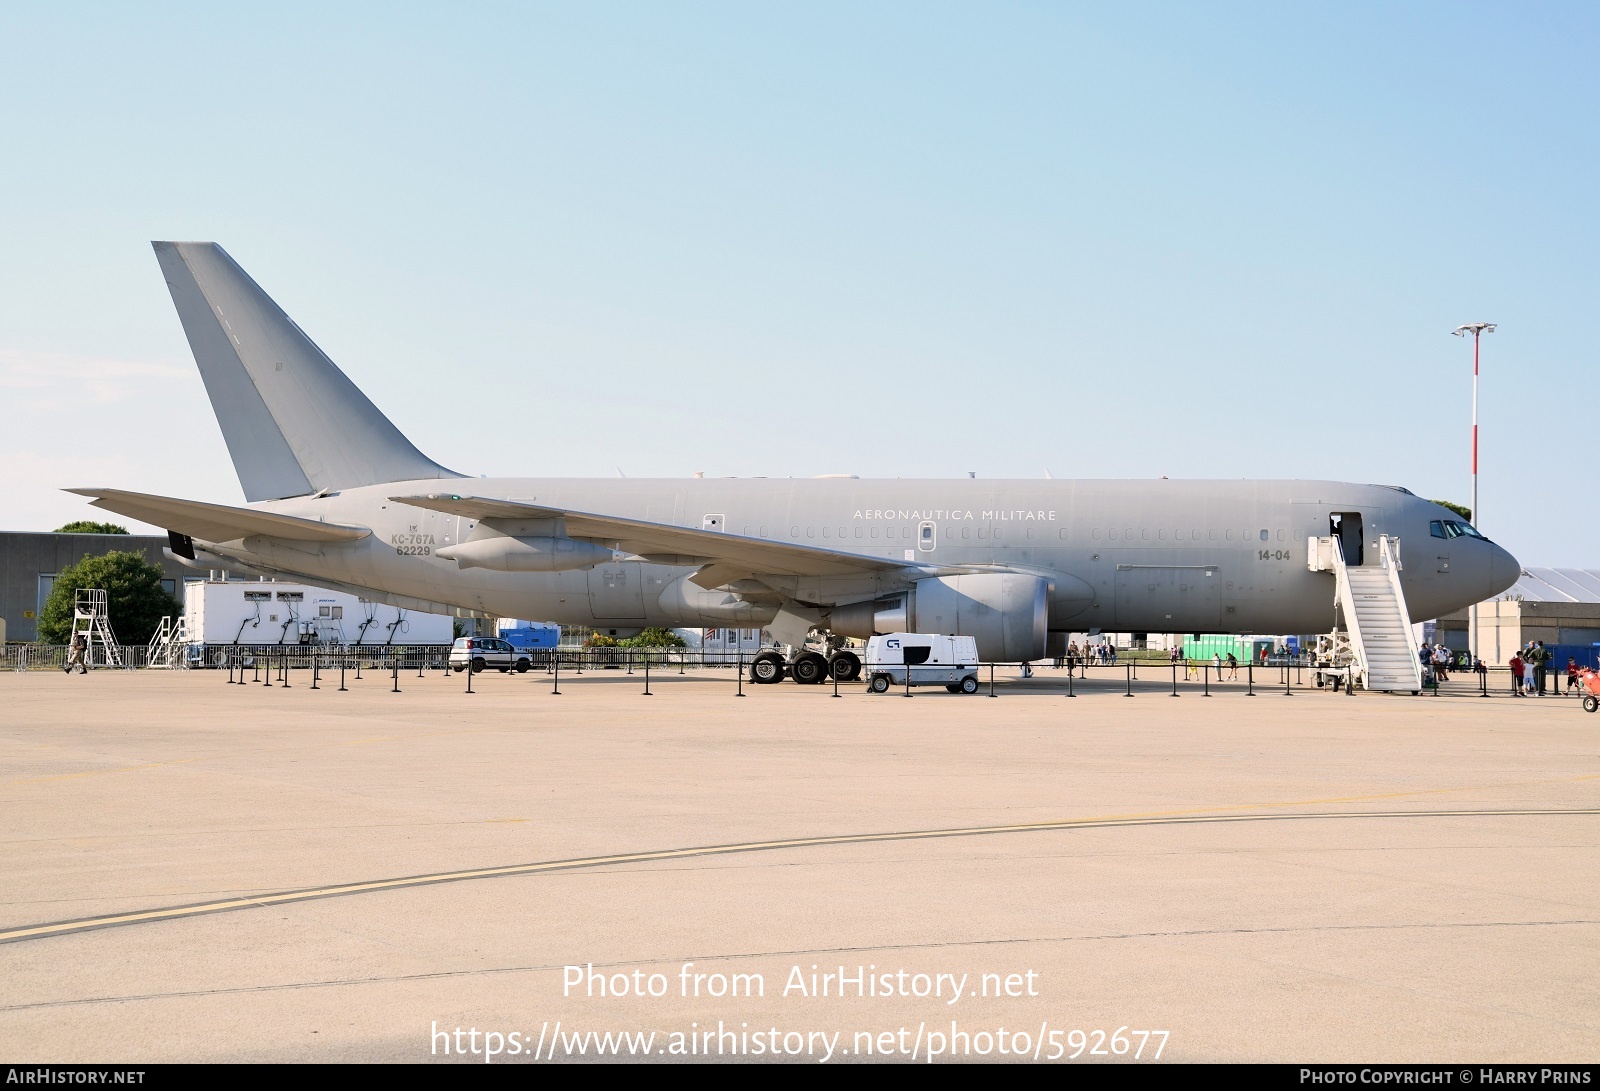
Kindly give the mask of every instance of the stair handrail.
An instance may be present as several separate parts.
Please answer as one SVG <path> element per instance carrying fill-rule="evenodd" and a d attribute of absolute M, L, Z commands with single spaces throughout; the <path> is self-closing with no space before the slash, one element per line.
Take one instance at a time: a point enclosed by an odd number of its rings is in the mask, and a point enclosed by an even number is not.
<path fill-rule="evenodd" d="M 166 656 L 170 638 L 170 632 L 171 620 L 170 616 L 163 616 L 160 620 L 158 628 L 152 636 L 147 645 L 146 654 L 146 665 L 153 665 Z"/>
<path fill-rule="evenodd" d="M 1420 659 L 1420 648 L 1411 620 L 1400 578 L 1402 563 L 1399 556 L 1400 538 L 1381 534 L 1379 538 L 1380 557 L 1401 616 L 1402 627 L 1415 683 L 1413 689 L 1420 690 L 1422 686 L 1422 671 Z"/>
<path fill-rule="evenodd" d="M 1358 676 L 1363 688 L 1368 688 L 1369 666 L 1353 590 L 1348 574 L 1348 566 L 1345 558 L 1341 536 L 1333 535 L 1332 540 L 1335 557 L 1335 570 L 1338 601 L 1343 611 L 1346 629 L 1349 635 L 1353 661 L 1350 684 L 1354 685 Z"/>

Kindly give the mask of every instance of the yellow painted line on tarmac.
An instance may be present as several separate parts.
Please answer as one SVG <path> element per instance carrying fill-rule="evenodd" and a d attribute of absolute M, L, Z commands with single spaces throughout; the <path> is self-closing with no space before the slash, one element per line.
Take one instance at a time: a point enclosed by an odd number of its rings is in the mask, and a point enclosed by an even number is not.
<path fill-rule="evenodd" d="M 739 853 L 901 841 L 1094 828 L 1263 821 L 1457 817 L 1476 818 L 1600 815 L 1600 808 L 1584 809 L 1546 809 L 1318 812 L 1263 814 L 1179 814 L 1085 818 L 1027 823 L 923 830 L 816 836 L 603 855 L 365 881 L 41 924 L 0 931 L 0 942 L 11 942 L 110 927 L 181 919 L 207 914 L 461 881 Z"/>

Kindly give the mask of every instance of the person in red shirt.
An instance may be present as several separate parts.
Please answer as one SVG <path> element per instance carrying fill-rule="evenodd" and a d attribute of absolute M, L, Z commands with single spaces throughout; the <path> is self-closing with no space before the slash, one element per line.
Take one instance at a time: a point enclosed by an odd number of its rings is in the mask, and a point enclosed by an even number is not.
<path fill-rule="evenodd" d="M 1522 696 L 1521 686 L 1522 682 L 1523 663 L 1520 653 L 1514 653 L 1510 661 L 1513 696 Z"/>
<path fill-rule="evenodd" d="M 1576 663 L 1575 657 L 1569 657 L 1566 669 L 1566 692 L 1570 693 L 1573 689 L 1577 688 L 1578 682 L 1578 667 Z"/>

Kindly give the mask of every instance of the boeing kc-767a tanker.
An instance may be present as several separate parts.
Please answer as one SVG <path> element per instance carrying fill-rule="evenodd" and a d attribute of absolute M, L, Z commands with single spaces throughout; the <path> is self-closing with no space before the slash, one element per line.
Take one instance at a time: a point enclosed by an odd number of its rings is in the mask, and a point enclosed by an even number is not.
<path fill-rule="evenodd" d="M 173 552 L 194 565 L 290 578 L 420 610 L 446 607 L 625 631 L 659 625 L 761 627 L 796 649 L 813 626 L 847 637 L 908 630 L 973 636 L 983 660 L 1014 662 L 1045 658 L 1053 632 L 1317 633 L 1334 627 L 1336 566 L 1326 563 L 1330 546 L 1349 570 L 1392 564 L 1412 617 L 1434 617 L 1495 596 L 1520 574 L 1517 560 L 1446 510 L 1399 487 L 1318 481 L 1189 481 L 469 478 L 444 468 L 415 447 L 216 243 L 156 242 L 154 247 L 249 504 L 242 507 L 106 489 L 73 489 L 103 508 L 169 529 Z M 801 653 L 788 664 L 771 652 L 753 668 L 758 681 L 813 680 L 860 670 L 854 657 Z"/>

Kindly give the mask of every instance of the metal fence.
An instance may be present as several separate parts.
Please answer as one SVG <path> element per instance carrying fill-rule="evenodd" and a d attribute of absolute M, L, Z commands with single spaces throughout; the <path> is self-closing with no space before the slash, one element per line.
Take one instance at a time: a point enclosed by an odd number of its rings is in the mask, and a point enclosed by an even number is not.
<path fill-rule="evenodd" d="M 399 663 L 401 669 L 446 669 L 452 645 L 265 645 L 190 645 L 173 661 L 184 669 L 226 669 L 255 666 L 256 662 L 289 663 L 290 669 L 335 668 L 342 662 L 349 670 L 386 669 Z M 558 659 L 563 671 L 614 670 L 629 672 L 645 667 L 676 670 L 730 668 L 749 663 L 753 654 L 669 648 L 531 648 L 524 654 L 533 669 L 552 669 Z M 0 648 L 0 671 L 64 670 L 72 654 L 68 645 L 12 644 Z M 166 666 L 143 645 L 120 645 L 122 669 L 162 669 Z M 91 661 L 91 669 L 109 669 L 103 661 Z"/>
<path fill-rule="evenodd" d="M 1120 659 L 1110 662 L 1074 660 L 1069 668 L 1066 663 L 980 663 L 978 670 L 983 687 L 995 695 L 997 672 L 1052 683 L 1067 695 L 1117 693 L 1124 696 L 1197 694 L 1350 692 L 1339 672 L 1294 662 L 1217 667 L 1212 660 Z M 180 661 L 183 669 L 221 670 L 241 680 L 320 678 L 376 672 L 396 677 L 449 670 L 450 645 L 406 646 L 191 645 Z M 689 648 L 565 648 L 528 650 L 529 670 L 560 676 L 612 672 L 653 676 L 709 671 L 741 687 L 750 682 L 751 655 Z M 1429 695 L 1503 697 L 1522 694 L 1508 667 L 1491 667 L 1482 672 L 1454 669 L 1442 684 L 1428 671 L 1423 692 Z M 62 671 L 70 660 L 70 649 L 64 645 L 12 644 L 0 649 L 0 671 Z M 122 668 L 91 662 L 91 669 L 160 669 L 165 663 L 152 664 L 146 646 L 122 646 Z M 1546 673 L 1545 696 L 1589 696 L 1581 681 L 1571 685 L 1563 668 Z M 870 673 L 864 669 L 857 685 L 867 681 Z M 833 680 L 827 679 L 817 689 L 827 689 Z"/>

